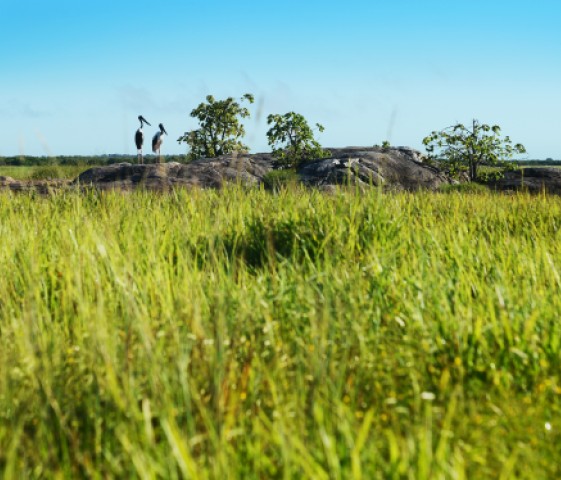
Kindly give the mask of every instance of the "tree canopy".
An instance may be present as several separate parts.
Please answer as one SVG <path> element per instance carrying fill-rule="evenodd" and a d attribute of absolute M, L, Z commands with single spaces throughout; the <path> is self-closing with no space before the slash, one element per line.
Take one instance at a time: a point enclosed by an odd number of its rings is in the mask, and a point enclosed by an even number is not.
<path fill-rule="evenodd" d="M 470 182 L 477 179 L 479 165 L 504 165 L 505 161 L 510 159 L 517 153 L 526 153 L 525 147 L 519 143 L 513 145 L 509 137 L 501 137 L 501 128 L 497 125 L 482 124 L 478 120 L 474 119 L 471 126 L 467 127 L 459 123 L 439 131 L 434 131 L 423 139 L 429 158 L 439 160 L 447 163 L 452 173 L 456 174 L 467 170 Z"/>
<path fill-rule="evenodd" d="M 272 147 L 273 155 L 281 162 L 288 166 L 294 167 L 303 162 L 327 156 L 327 152 L 323 150 L 320 144 L 314 137 L 314 132 L 303 115 L 293 112 L 289 112 L 283 115 L 279 114 L 272 114 L 267 117 L 267 124 L 272 125 L 267 133 L 268 143 Z M 324 132 L 324 127 L 320 124 L 316 122 L 316 126 L 319 132 Z"/>
<path fill-rule="evenodd" d="M 246 133 L 240 119 L 251 117 L 249 109 L 241 105 L 241 102 L 246 101 L 252 104 L 255 98 L 252 94 L 246 93 L 239 101 L 230 96 L 224 100 L 216 100 L 212 95 L 208 95 L 205 102 L 200 103 L 198 107 L 192 110 L 190 116 L 196 118 L 199 122 L 199 128 L 186 132 L 178 139 L 179 143 L 185 142 L 189 147 L 188 160 L 194 160 L 200 158 L 210 158 L 238 151 L 248 151 L 249 147 L 240 141 Z"/>

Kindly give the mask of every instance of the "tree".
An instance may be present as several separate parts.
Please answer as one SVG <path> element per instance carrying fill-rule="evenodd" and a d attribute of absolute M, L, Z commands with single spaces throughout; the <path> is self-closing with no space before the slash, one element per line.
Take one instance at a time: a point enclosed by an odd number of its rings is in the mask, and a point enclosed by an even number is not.
<path fill-rule="evenodd" d="M 186 132 L 178 139 L 179 143 L 185 142 L 190 148 L 187 159 L 192 160 L 200 158 L 211 158 L 236 151 L 249 151 L 248 147 L 241 142 L 241 138 L 245 135 L 245 130 L 239 119 L 250 117 L 250 111 L 240 103 L 246 100 L 251 104 L 255 101 L 252 94 L 247 93 L 238 101 L 231 97 L 218 101 L 211 95 L 206 96 L 206 102 L 202 103 L 190 113 L 190 116 L 198 119 L 200 128 Z"/>
<path fill-rule="evenodd" d="M 324 151 L 318 141 L 314 139 L 314 134 L 303 115 L 293 112 L 289 112 L 283 115 L 279 114 L 272 114 L 268 116 L 267 123 L 272 126 L 267 133 L 268 142 L 272 149 L 274 157 L 287 166 L 294 167 L 303 162 L 327 156 L 328 152 Z M 324 127 L 320 124 L 316 122 L 316 127 L 320 132 L 324 132 Z"/>
<path fill-rule="evenodd" d="M 456 174 L 462 171 L 468 171 L 469 181 L 477 180 L 478 169 L 479 165 L 501 165 L 516 153 L 526 153 L 525 147 L 520 143 L 513 145 L 508 136 L 501 138 L 501 128 L 497 125 L 489 126 L 474 119 L 471 128 L 466 127 L 462 124 L 457 124 L 438 132 L 434 131 L 428 136 L 422 140 L 430 159 L 435 159 L 446 162 L 449 166 L 452 173 Z"/>

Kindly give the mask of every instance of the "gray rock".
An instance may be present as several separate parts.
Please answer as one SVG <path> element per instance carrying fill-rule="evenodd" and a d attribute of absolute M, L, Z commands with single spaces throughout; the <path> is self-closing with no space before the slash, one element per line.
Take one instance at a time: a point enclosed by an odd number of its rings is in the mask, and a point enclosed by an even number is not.
<path fill-rule="evenodd" d="M 488 182 L 490 186 L 498 190 L 525 190 L 535 194 L 545 190 L 548 193 L 561 194 L 561 169 L 550 167 L 525 167 L 520 170 L 505 172 L 504 177 L 496 181 Z"/>
<path fill-rule="evenodd" d="M 1 187 L 5 187 L 10 185 L 16 183 L 16 180 L 11 177 L 7 176 L 0 176 L 0 185 Z"/>
<path fill-rule="evenodd" d="M 263 182 L 267 173 L 279 167 L 270 153 L 226 155 L 218 158 L 201 159 L 188 164 L 171 163 L 142 165 L 123 163 L 90 169 L 79 176 L 74 183 L 83 186 L 91 186 L 102 189 L 131 189 L 139 187 L 162 190 L 178 186 L 190 187 L 197 186 L 204 188 L 220 188 L 227 182 L 236 182 L 246 186 L 256 186 Z M 435 189 L 443 183 L 452 183 L 451 179 L 437 169 L 422 163 L 422 157 L 419 152 L 405 147 L 383 149 L 379 147 L 350 147 L 337 149 L 328 149 L 331 157 L 307 163 L 298 168 L 297 172 L 300 179 L 305 185 L 323 188 L 338 185 L 358 185 L 365 188 L 371 186 L 381 186 L 392 189 L 416 190 L 422 188 Z"/>
<path fill-rule="evenodd" d="M 59 189 L 68 184 L 68 182 L 64 180 L 18 180 L 5 176 L 0 176 L 0 190 L 9 190 L 15 192 L 34 192 L 44 194 L 52 192 Z"/>
<path fill-rule="evenodd" d="M 331 154 L 330 158 L 318 160 L 303 165 L 298 172 L 303 182 L 309 185 L 342 185 L 381 186 L 385 188 L 401 190 L 436 189 L 443 183 L 454 183 L 451 178 L 436 168 L 422 163 L 422 156 L 419 152 L 409 148 L 401 147 L 385 149 L 380 147 L 365 148 L 361 147 L 349 147 L 338 149 L 329 149 Z"/>
<path fill-rule="evenodd" d="M 228 155 L 217 158 L 201 159 L 187 164 L 173 163 L 139 165 L 135 164 L 123 163 L 94 168 L 82 173 L 73 183 L 83 186 L 91 186 L 102 189 L 130 189 L 141 187 L 160 190 L 175 187 L 188 187 L 199 186 L 203 188 L 220 188 L 227 182 L 238 182 L 243 185 L 248 186 L 257 185 L 263 181 L 263 177 L 273 168 L 272 158 L 269 154 L 245 155 Z"/>

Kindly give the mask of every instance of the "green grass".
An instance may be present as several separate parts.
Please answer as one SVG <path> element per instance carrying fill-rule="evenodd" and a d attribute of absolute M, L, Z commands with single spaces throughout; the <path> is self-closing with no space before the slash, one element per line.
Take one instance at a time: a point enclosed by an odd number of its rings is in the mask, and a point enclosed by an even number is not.
<path fill-rule="evenodd" d="M 342 192 L 333 196 L 297 189 L 268 192 L 227 189 L 223 191 L 181 191 L 168 195 L 144 193 L 60 193 L 48 197 L 0 194 L 1 267 L 0 288 L 0 476 L 4 478 L 196 478 L 433 479 L 560 478 L 561 447 L 561 198 L 541 196 L 444 193 L 391 194 Z"/>
<path fill-rule="evenodd" d="M 479 183 L 473 182 L 463 182 L 465 183 L 449 184 L 442 184 L 439 189 L 439 192 L 444 193 L 451 193 L 478 194 L 484 194 L 485 192 L 489 192 L 489 188 L 485 185 Z"/>
<path fill-rule="evenodd" d="M 0 176 L 6 176 L 11 177 L 17 180 L 40 180 L 63 179 L 74 179 L 81 173 L 92 167 L 90 166 L 70 166 L 54 165 L 52 166 L 46 165 L 44 166 L 0 166 Z"/>

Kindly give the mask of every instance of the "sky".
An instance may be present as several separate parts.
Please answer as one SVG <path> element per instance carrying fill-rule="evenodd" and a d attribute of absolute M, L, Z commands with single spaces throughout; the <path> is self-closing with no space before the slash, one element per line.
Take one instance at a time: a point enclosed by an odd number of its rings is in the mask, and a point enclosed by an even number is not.
<path fill-rule="evenodd" d="M 458 122 L 467 123 L 475 118 L 485 123 L 501 125 L 503 134 L 527 146 L 527 158 L 561 158 L 561 2 L 557 0 L 510 1 L 496 0 L 445 1 L 435 0 L 285 0 L 281 1 L 185 0 L 181 1 L 73 0 L 0 0 L 0 156 L 23 155 L 67 155 L 136 154 L 133 137 L 140 113 L 153 125 L 144 129 L 150 137 L 162 122 L 169 134 L 162 147 L 162 154 L 186 154 L 187 146 L 177 142 L 178 137 L 198 124 L 189 114 L 210 93 L 218 99 L 253 93 L 257 101 L 251 107 L 252 118 L 246 120 L 246 142 L 253 152 L 268 151 L 266 115 L 294 111 L 303 114 L 311 124 L 322 123 L 326 130 L 316 137 L 325 147 L 366 146 L 388 142 L 423 150 L 422 137 Z"/>

